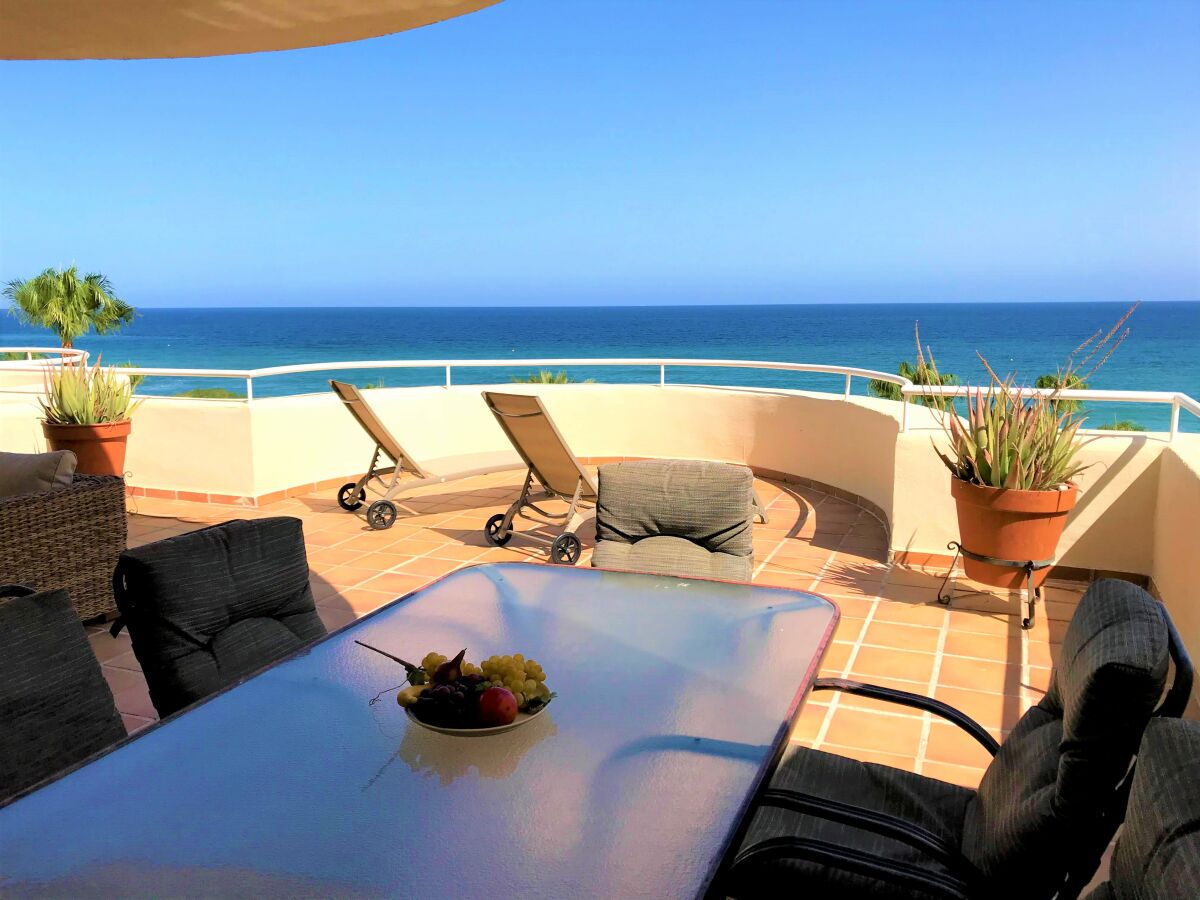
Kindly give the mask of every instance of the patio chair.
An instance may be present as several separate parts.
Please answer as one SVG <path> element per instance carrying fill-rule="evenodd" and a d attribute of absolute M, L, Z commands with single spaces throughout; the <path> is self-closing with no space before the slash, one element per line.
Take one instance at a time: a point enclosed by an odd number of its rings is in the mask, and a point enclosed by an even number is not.
<path fill-rule="evenodd" d="M 1112 856 L 1109 879 L 1087 894 L 1087 900 L 1192 900 L 1200 896 L 1200 722 L 1159 718 L 1150 722 L 1142 739 L 1123 828 Z"/>
<path fill-rule="evenodd" d="M 337 491 L 337 502 L 342 509 L 352 512 L 361 508 L 366 500 L 368 490 L 381 497 L 368 505 L 366 519 L 371 528 L 378 530 L 390 528 L 395 522 L 403 503 L 396 498 L 400 493 L 443 482 L 450 478 L 484 473 L 511 467 L 514 461 L 506 454 L 483 453 L 458 456 L 442 461 L 439 466 L 423 465 L 404 449 L 382 422 L 355 385 L 332 380 L 328 383 L 374 444 L 372 456 L 365 474 L 355 482 L 347 482 Z M 381 456 L 392 462 L 391 466 L 379 466 Z"/>
<path fill-rule="evenodd" d="M 1164 608 L 1140 588 L 1124 581 L 1104 580 L 1090 586 L 1070 623 L 1047 694 L 1021 718 L 1001 746 L 976 722 L 944 703 L 906 692 L 837 679 L 819 679 L 814 689 L 838 690 L 926 711 L 957 724 L 994 756 L 977 791 L 897 769 L 798 747 L 787 753 L 760 799 L 728 873 L 727 893 L 734 898 L 760 897 L 786 886 L 790 892 L 843 898 L 978 897 L 1075 898 L 1087 883 L 1123 817 L 1132 763 L 1151 716 L 1179 717 L 1188 701 L 1192 680 L 1191 662 Z M 1170 690 L 1163 696 L 1172 660 L 1176 670 Z"/>
<path fill-rule="evenodd" d="M 524 532 L 523 537 L 549 546 L 551 562 L 572 565 L 578 561 L 582 547 L 575 531 L 584 520 L 581 511 L 595 506 L 597 490 L 590 477 L 581 467 L 537 396 L 484 391 L 482 396 L 500 426 L 527 467 L 527 472 L 520 495 L 507 510 L 488 519 L 484 529 L 485 538 L 494 546 L 505 546 L 513 536 L 513 521 L 518 517 L 557 529 L 559 533 L 550 539 Z M 569 503 L 567 511 L 561 514 L 551 513 L 537 506 L 536 501 L 556 499 Z M 532 510 L 540 519 L 527 515 L 525 510 Z M 542 490 L 534 493 L 535 479 Z"/>
<path fill-rule="evenodd" d="M 755 514 L 752 471 L 744 466 L 693 460 L 641 460 L 600 465 L 596 514 L 596 542 L 591 565 L 602 568 L 691 577 L 702 577 L 749 582 L 753 568 L 752 524 Z"/>
<path fill-rule="evenodd" d="M 63 588 L 68 592 L 80 616 L 85 621 L 104 616 L 115 610 L 111 588 L 111 575 L 118 556 L 127 544 L 127 522 L 125 484 L 122 477 L 74 474 L 75 454 L 60 451 L 41 454 L 0 453 L 0 583 L 19 583 L 40 590 Z"/>
<path fill-rule="evenodd" d="M 127 736 L 111 692 L 66 589 L 37 592 L 26 586 L 0 585 L 0 802 L 92 756 Z"/>
<path fill-rule="evenodd" d="M 253 520 L 235 520 L 122 552 L 113 580 L 120 618 L 112 631 L 127 626 L 156 710 L 162 718 L 246 678 L 284 656 L 327 634 L 314 606 L 300 519 L 276 517 Z"/>

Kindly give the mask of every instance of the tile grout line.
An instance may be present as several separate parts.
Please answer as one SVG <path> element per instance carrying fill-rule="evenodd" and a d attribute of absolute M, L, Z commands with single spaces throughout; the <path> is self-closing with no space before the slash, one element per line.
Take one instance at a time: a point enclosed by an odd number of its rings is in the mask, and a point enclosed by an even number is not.
<path fill-rule="evenodd" d="M 934 662 L 927 689 L 927 696 L 934 698 L 940 675 L 941 665 L 948 636 L 950 616 L 948 611 L 943 611 L 943 620 L 938 639 L 938 644 L 935 653 Z M 922 774 L 926 760 L 927 751 L 932 725 L 932 714 L 925 711 L 922 715 L 922 727 L 915 762 L 914 771 L 918 774 Z"/>

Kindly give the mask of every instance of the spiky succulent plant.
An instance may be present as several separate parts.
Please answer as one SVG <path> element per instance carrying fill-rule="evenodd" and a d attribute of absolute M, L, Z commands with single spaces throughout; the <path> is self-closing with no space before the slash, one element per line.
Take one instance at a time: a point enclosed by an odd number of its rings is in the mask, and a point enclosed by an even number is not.
<path fill-rule="evenodd" d="M 47 422 L 54 424 L 68 424 L 89 425 L 121 421 L 130 417 L 138 405 L 132 398 L 132 388 L 129 378 L 118 373 L 114 367 L 102 368 L 98 357 L 96 364 L 90 368 L 84 363 L 67 362 L 46 372 L 45 396 L 39 399 Z"/>

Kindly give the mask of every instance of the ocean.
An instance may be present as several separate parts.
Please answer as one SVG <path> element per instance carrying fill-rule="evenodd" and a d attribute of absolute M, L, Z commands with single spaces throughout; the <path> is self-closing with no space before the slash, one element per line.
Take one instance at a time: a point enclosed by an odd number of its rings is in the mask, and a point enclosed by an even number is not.
<path fill-rule="evenodd" d="M 463 308 L 274 308 L 142 309 L 133 324 L 115 335 L 82 337 L 76 344 L 111 363 L 130 362 L 146 367 L 255 368 L 305 362 L 394 359 L 463 359 L 617 357 L 722 358 L 836 364 L 895 372 L 901 360 L 915 360 L 913 328 L 919 320 L 922 344 L 932 349 L 940 370 L 956 374 L 965 383 L 982 383 L 984 372 L 975 354 L 981 353 L 998 373 L 1015 371 L 1023 384 L 1056 370 L 1076 346 L 1098 329 L 1107 330 L 1128 307 L 1121 303 L 891 304 L 594 307 L 590 306 Z M 1200 399 L 1200 303 L 1144 303 L 1129 321 L 1130 336 L 1088 384 L 1094 388 L 1181 391 Z M 333 372 L 255 379 L 256 398 L 325 390 L 329 376 L 390 387 L 443 383 L 444 370 L 434 369 Z M 668 381 L 842 391 L 842 376 L 745 370 L 668 368 Z M 1100 403 L 1087 411 L 1092 426 L 1128 419 L 1152 430 L 1166 430 L 1168 406 Z M 657 368 L 575 368 L 568 372 L 572 379 L 650 383 L 658 381 Z M 192 378 L 147 378 L 140 392 L 165 396 L 198 387 L 244 388 L 241 383 Z M 49 334 L 19 326 L 14 318 L 0 318 L 0 345 L 55 343 Z M 529 373 L 528 367 L 454 370 L 455 383 L 493 383 Z M 1186 431 L 1200 431 L 1198 418 L 1183 413 L 1180 422 Z M 866 394 L 867 381 L 855 378 L 854 393 Z"/>

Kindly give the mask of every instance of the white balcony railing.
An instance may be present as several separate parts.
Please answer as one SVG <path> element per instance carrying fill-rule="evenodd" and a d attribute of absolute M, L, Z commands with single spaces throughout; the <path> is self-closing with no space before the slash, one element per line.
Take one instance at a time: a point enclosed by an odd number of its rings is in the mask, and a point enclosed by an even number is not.
<path fill-rule="evenodd" d="M 192 368 L 122 367 L 121 371 L 130 376 L 228 379 L 244 381 L 246 393 L 243 403 L 254 401 L 254 380 L 270 377 L 340 371 L 394 369 L 436 369 L 444 371 L 444 387 L 453 386 L 453 369 L 494 368 L 646 367 L 658 369 L 660 385 L 667 385 L 667 368 L 736 368 L 773 371 L 840 375 L 844 377 L 843 401 L 851 398 L 852 379 L 857 377 L 888 382 L 899 386 L 906 401 L 902 404 L 901 431 L 908 431 L 909 399 L 923 396 L 964 397 L 976 388 L 968 385 L 938 387 L 914 385 L 909 379 L 894 374 L 856 367 L 821 364 L 718 359 L 662 358 L 552 358 L 517 359 L 508 358 L 476 360 L 364 360 L 308 363 L 252 369 L 208 369 Z M 1064 399 L 1099 402 L 1169 405 L 1171 409 L 1169 435 L 1172 440 L 1178 434 L 1181 409 L 1200 418 L 1200 402 L 1179 391 L 1085 390 L 1062 390 L 1056 393 Z M 54 348 L 0 347 L 0 353 L 25 353 L 27 360 L 0 361 L 0 371 L 41 371 L 47 366 L 61 365 L 64 357 L 86 361 L 89 355 L 84 351 Z M 62 354 L 58 359 L 30 359 L 33 353 Z M 1025 393 L 1036 391 L 1045 395 L 1054 394 L 1053 389 L 1024 389 Z M 196 402 L 208 402 L 197 397 Z"/>

